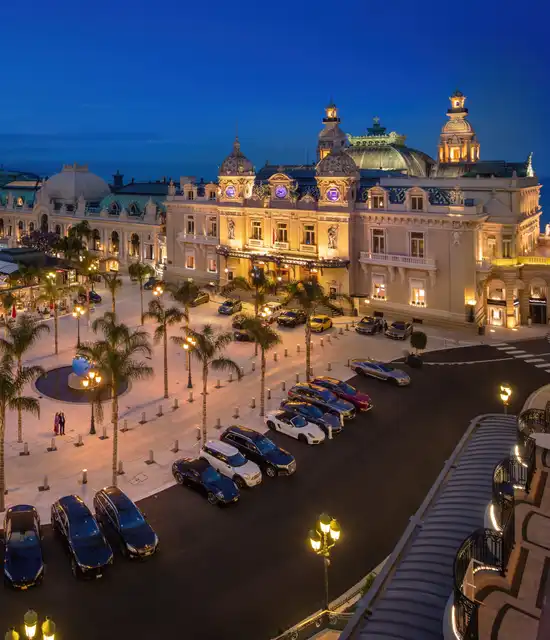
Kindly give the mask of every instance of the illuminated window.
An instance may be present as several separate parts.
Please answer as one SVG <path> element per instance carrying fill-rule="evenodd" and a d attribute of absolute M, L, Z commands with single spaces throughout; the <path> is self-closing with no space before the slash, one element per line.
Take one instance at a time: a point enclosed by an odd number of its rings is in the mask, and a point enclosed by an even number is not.
<path fill-rule="evenodd" d="M 210 190 L 208 199 L 211 200 L 216 200 L 216 193 L 215 191 L 211 191 Z"/>
<path fill-rule="evenodd" d="M 263 235 L 262 232 L 262 221 L 258 220 L 254 220 L 253 222 L 252 220 L 252 239 L 257 240 L 262 240 Z"/>
<path fill-rule="evenodd" d="M 487 246 L 488 256 L 491 257 L 496 257 L 497 253 L 497 241 L 495 236 L 489 236 L 487 239 Z"/>
<path fill-rule="evenodd" d="M 208 235 L 212 237 L 217 237 L 218 233 L 217 217 L 210 217 L 208 221 Z"/>
<path fill-rule="evenodd" d="M 188 191 L 188 200 L 194 200 L 194 192 L 192 191 Z"/>
<path fill-rule="evenodd" d="M 194 235 L 195 233 L 195 221 L 194 216 L 189 215 L 187 218 L 186 230 L 188 235 Z"/>
<path fill-rule="evenodd" d="M 413 306 L 426 306 L 425 280 L 410 279 L 410 301 Z"/>
<path fill-rule="evenodd" d="M 217 260 L 214 258 L 210 258 L 208 261 L 208 272 L 212 273 L 216 273 L 217 271 Z"/>
<path fill-rule="evenodd" d="M 24 203 L 22 197 L 18 197 L 16 202 L 16 206 L 18 207 L 22 207 Z"/>
<path fill-rule="evenodd" d="M 381 274 L 372 274 L 372 297 L 376 299 L 385 300 L 386 298 L 386 289 L 385 276 Z"/>
<path fill-rule="evenodd" d="M 195 268 L 195 255 L 193 254 L 188 254 L 186 257 L 186 268 L 189 269 L 194 270 Z"/>
<path fill-rule="evenodd" d="M 384 207 L 384 196 L 382 195 L 373 195 L 371 199 L 373 209 L 383 209 Z"/>
<path fill-rule="evenodd" d="M 313 225 L 304 225 L 304 244 L 307 245 L 315 245 L 316 243 L 315 232 L 315 226 Z"/>
<path fill-rule="evenodd" d="M 385 253 L 385 229 L 373 229 L 371 233 L 372 245 L 372 253 L 381 254 Z"/>
<path fill-rule="evenodd" d="M 503 258 L 511 258 L 512 256 L 512 238 L 510 237 L 503 237 L 502 244 L 502 248 Z"/>
<path fill-rule="evenodd" d="M 278 223 L 277 226 L 277 242 L 281 242 L 288 243 L 288 231 L 287 224 L 285 223 Z"/>
<path fill-rule="evenodd" d="M 414 257 L 424 258 L 424 232 L 411 232 L 410 237 L 410 255 Z"/>
<path fill-rule="evenodd" d="M 422 211 L 424 207 L 424 197 L 421 195 L 415 195 L 411 196 L 411 210 L 414 211 Z"/>

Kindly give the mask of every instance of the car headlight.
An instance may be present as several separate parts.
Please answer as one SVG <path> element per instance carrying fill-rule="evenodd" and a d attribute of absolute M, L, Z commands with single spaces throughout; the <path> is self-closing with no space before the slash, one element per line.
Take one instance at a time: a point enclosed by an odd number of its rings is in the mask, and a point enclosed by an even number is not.
<path fill-rule="evenodd" d="M 221 491 L 217 491 L 216 494 L 215 494 L 218 499 L 222 499 L 223 501 L 224 497 L 225 497 L 223 492 Z"/>
<path fill-rule="evenodd" d="M 129 544 L 126 544 L 127 549 L 132 553 L 137 554 L 138 552 L 138 550 L 133 546 Z"/>
<path fill-rule="evenodd" d="M 44 568 L 42 565 L 38 571 L 35 576 L 35 580 L 39 578 L 42 573 L 43 573 Z"/>
<path fill-rule="evenodd" d="M 8 579 L 13 581 L 13 579 L 11 573 L 6 569 L 4 569 L 4 573 L 5 575 Z"/>

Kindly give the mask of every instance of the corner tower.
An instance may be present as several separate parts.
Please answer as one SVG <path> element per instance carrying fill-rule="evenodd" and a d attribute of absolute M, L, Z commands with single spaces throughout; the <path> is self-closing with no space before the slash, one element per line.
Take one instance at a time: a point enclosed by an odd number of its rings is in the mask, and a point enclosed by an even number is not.
<path fill-rule="evenodd" d="M 480 158 L 480 146 L 473 128 L 469 121 L 467 120 L 468 110 L 465 106 L 466 96 L 457 89 L 450 97 L 451 106 L 447 112 L 449 119 L 442 128 L 438 150 L 438 158 L 440 163 L 476 163 Z"/>
<path fill-rule="evenodd" d="M 318 162 L 328 155 L 330 152 L 343 150 L 347 145 L 347 137 L 340 127 L 340 119 L 338 115 L 338 109 L 332 101 L 325 109 L 325 116 L 322 120 L 324 127 L 319 134 L 317 149 L 317 160 Z"/>

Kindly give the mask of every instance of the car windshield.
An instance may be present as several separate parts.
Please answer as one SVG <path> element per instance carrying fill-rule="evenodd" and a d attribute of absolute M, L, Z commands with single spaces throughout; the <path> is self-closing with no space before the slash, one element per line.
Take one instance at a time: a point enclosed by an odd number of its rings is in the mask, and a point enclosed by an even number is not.
<path fill-rule="evenodd" d="M 319 418 L 323 416 L 323 412 L 317 407 L 313 405 L 308 405 L 310 406 L 306 406 L 302 407 L 301 411 L 307 415 L 315 418 Z"/>
<path fill-rule="evenodd" d="M 232 466 L 232 467 L 236 467 L 245 465 L 247 461 L 245 457 L 240 453 L 236 453 L 228 457 L 227 460 L 228 464 Z"/>
<path fill-rule="evenodd" d="M 390 372 L 394 370 L 393 367 L 390 366 L 385 364 L 378 364 L 378 366 L 381 370 L 386 372 Z"/>
<path fill-rule="evenodd" d="M 201 475 L 201 479 L 205 482 L 215 482 L 219 480 L 220 479 L 220 475 L 213 467 L 209 467 L 203 471 Z"/>
<path fill-rule="evenodd" d="M 395 322 L 392 324 L 392 328 L 400 330 L 404 330 L 405 328 L 405 323 L 401 322 Z"/>
<path fill-rule="evenodd" d="M 316 323 L 322 323 L 323 321 L 323 319 L 321 318 L 312 318 L 311 322 Z"/>
<path fill-rule="evenodd" d="M 14 531 L 11 535 L 9 541 L 10 545 L 18 549 L 24 549 L 33 547 L 38 544 L 38 538 L 35 531 L 31 530 L 24 532 L 20 532 Z"/>
<path fill-rule="evenodd" d="M 374 318 L 370 317 L 364 317 L 361 321 L 361 323 L 366 324 L 373 324 L 374 322 Z"/>
<path fill-rule="evenodd" d="M 298 428 L 302 428 L 306 426 L 308 424 L 307 423 L 306 419 L 302 416 L 296 416 L 291 419 L 291 423 L 294 427 Z"/>
<path fill-rule="evenodd" d="M 76 538 L 87 538 L 100 535 L 100 532 L 96 522 L 91 516 L 84 518 L 80 518 L 76 521 L 72 521 L 70 527 L 72 536 Z"/>
<path fill-rule="evenodd" d="M 222 306 L 233 306 L 233 301 L 226 301 L 222 303 Z"/>
<path fill-rule="evenodd" d="M 131 504 L 123 505 L 118 507 L 120 522 L 121 529 L 129 529 L 140 526 L 144 523 L 144 518 L 135 505 Z"/>
<path fill-rule="evenodd" d="M 344 393 L 348 395 L 353 396 L 357 395 L 357 390 L 352 386 L 342 381 L 338 385 L 338 389 Z"/>
<path fill-rule="evenodd" d="M 296 317 L 297 314 L 295 312 L 291 312 L 289 311 L 287 312 L 282 313 L 284 314 L 280 314 L 284 317 L 287 317 L 292 318 Z"/>
<path fill-rule="evenodd" d="M 256 445 L 261 453 L 264 454 L 268 453 L 277 449 L 276 445 L 268 438 L 261 438 L 256 441 Z"/>
<path fill-rule="evenodd" d="M 319 397 L 323 400 L 327 402 L 331 402 L 336 400 L 337 399 L 334 393 L 333 394 L 330 390 L 326 389 L 327 390 L 319 391 L 318 393 Z"/>

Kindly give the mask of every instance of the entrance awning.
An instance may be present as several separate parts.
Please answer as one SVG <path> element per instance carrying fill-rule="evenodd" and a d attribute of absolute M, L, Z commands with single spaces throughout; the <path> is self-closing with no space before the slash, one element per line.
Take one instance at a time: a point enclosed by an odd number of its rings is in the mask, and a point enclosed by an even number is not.
<path fill-rule="evenodd" d="M 351 261 L 342 259 L 314 259 L 300 258 L 283 254 L 275 254 L 246 251 L 233 249 L 226 246 L 218 246 L 216 250 L 217 254 L 226 257 L 231 257 L 252 260 L 262 260 L 266 262 L 273 262 L 279 266 L 283 265 L 300 266 L 310 269 L 313 268 L 323 269 L 328 268 L 348 268 Z"/>

